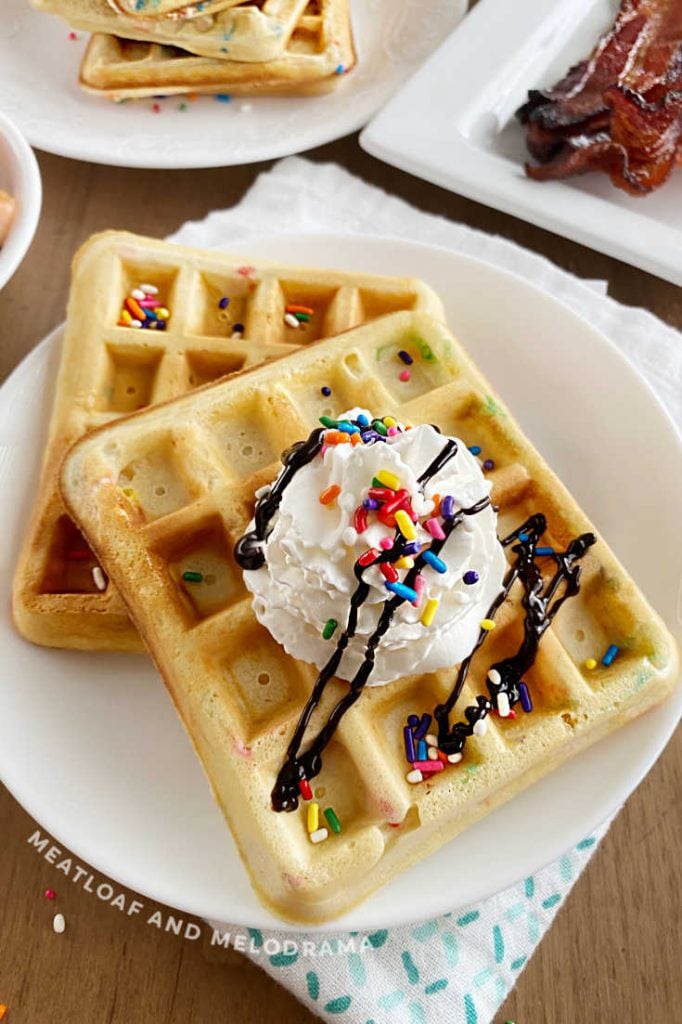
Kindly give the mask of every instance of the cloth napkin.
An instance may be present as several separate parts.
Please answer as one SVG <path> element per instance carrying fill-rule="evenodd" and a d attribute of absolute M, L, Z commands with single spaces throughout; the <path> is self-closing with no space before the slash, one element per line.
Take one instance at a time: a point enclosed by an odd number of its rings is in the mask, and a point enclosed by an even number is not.
<path fill-rule="evenodd" d="M 490 899 L 414 925 L 379 930 L 367 936 L 341 931 L 328 936 L 251 931 L 245 953 L 324 1020 L 371 1024 L 489 1024 L 608 828 L 608 822 L 554 863 Z M 682 344 L 679 334 L 646 311 L 622 306 L 606 295 L 604 283 L 586 282 L 556 267 L 549 261 L 506 240 L 419 211 L 356 178 L 336 165 L 322 165 L 292 156 L 260 176 L 242 202 L 233 209 L 211 213 L 204 221 L 185 224 L 171 239 L 182 244 L 232 249 L 264 234 L 325 232 L 390 235 L 436 244 L 477 257 L 525 277 L 564 302 L 608 336 L 644 375 L 682 429 Z"/>

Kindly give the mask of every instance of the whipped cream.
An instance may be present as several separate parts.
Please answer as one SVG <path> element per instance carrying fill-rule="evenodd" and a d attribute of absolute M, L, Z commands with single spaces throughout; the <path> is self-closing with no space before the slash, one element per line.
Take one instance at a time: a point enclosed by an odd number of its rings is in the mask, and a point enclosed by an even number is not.
<path fill-rule="evenodd" d="M 323 667 L 331 657 L 348 620 L 351 597 L 358 585 L 353 566 L 368 548 L 380 548 L 382 538 L 393 538 L 395 532 L 370 511 L 368 528 L 359 535 L 354 528 L 354 512 L 367 496 L 373 478 L 383 469 L 395 474 L 410 495 L 413 510 L 420 516 L 417 540 L 428 546 L 433 539 L 423 526 L 433 508 L 433 495 L 453 496 L 456 508 L 469 508 L 490 494 L 491 483 L 483 475 L 479 463 L 461 440 L 456 455 L 421 488 L 416 481 L 442 450 L 447 438 L 429 425 L 421 425 L 378 443 L 361 445 L 341 444 L 330 446 L 297 472 L 284 492 L 264 547 L 265 563 L 260 569 L 243 571 L 245 584 L 254 595 L 253 606 L 257 618 L 292 657 Z M 474 648 L 482 619 L 501 589 L 506 562 L 496 532 L 497 516 L 490 505 L 456 526 L 438 554 L 448 567 L 443 575 L 427 564 L 421 571 L 426 585 L 418 608 L 406 601 L 401 604 L 380 643 L 368 685 L 380 685 L 417 672 L 428 672 L 459 664 Z M 367 641 L 376 627 L 386 600 L 393 597 L 378 566 L 369 566 L 362 574 L 371 591 L 359 611 L 357 630 L 344 653 L 337 676 L 351 680 L 364 661 Z M 426 627 L 419 621 L 430 597 L 440 601 L 433 623 Z M 341 489 L 332 505 L 320 504 L 320 493 L 334 485 Z M 330 618 L 339 624 L 332 638 L 325 641 L 321 632 Z M 463 582 L 464 573 L 475 571 L 479 580 L 470 586 Z M 366 410 L 353 409 L 339 418 L 355 419 Z M 399 569 L 401 582 L 408 573 Z"/>

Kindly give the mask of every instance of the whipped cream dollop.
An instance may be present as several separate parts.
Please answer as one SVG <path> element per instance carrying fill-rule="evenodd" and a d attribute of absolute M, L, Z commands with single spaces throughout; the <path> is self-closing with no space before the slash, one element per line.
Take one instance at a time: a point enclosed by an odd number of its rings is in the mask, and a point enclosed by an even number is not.
<path fill-rule="evenodd" d="M 492 485 L 463 441 L 457 440 L 457 453 L 421 487 L 417 480 L 442 451 L 448 438 L 429 425 L 420 425 L 376 443 L 331 445 L 295 473 L 285 490 L 264 545 L 265 564 L 259 569 L 244 571 L 245 584 L 254 595 L 253 608 L 258 619 L 291 656 L 322 668 L 328 661 L 348 623 L 351 596 L 359 585 L 353 569 L 359 557 L 370 548 L 382 549 L 382 540 L 395 538 L 395 529 L 386 525 L 370 510 L 367 529 L 358 534 L 354 526 L 354 513 L 367 497 L 373 478 L 384 471 L 394 474 L 409 493 L 412 508 L 419 517 L 416 539 L 426 548 L 434 540 L 423 524 L 435 515 L 433 496 L 453 496 L 456 509 L 469 508 L 488 496 Z M 445 574 L 426 564 L 423 569 L 424 589 L 418 607 L 405 600 L 398 608 L 376 651 L 375 665 L 367 685 L 380 685 L 417 672 L 428 672 L 458 664 L 474 649 L 482 620 L 501 589 L 506 560 L 496 532 L 497 515 L 490 505 L 468 517 L 451 532 L 437 556 L 448 566 Z M 367 641 L 375 629 L 386 601 L 393 597 L 377 564 L 364 569 L 362 579 L 369 584 L 369 594 L 360 608 L 356 632 L 343 655 L 337 676 L 350 681 L 364 662 Z M 434 598 L 440 603 L 430 626 L 420 621 L 428 600 Z M 334 485 L 340 489 L 332 504 L 321 504 L 319 495 Z M 330 639 L 323 639 L 323 631 L 330 618 L 339 624 Z M 373 418 L 367 410 L 353 409 L 339 418 L 353 420 L 360 414 Z M 401 582 L 409 570 L 398 567 Z"/>

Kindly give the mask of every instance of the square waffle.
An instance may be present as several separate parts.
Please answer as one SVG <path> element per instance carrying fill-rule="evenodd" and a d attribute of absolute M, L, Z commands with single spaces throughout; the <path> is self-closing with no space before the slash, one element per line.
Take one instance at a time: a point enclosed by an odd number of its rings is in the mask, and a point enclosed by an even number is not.
<path fill-rule="evenodd" d="M 86 91 L 118 101 L 152 96 L 191 93 L 228 93 L 232 95 L 315 94 L 335 89 L 342 74 L 353 68 L 356 59 L 346 0 L 309 0 L 284 51 L 277 59 L 264 62 L 248 62 L 199 56 L 173 46 L 120 39 L 110 34 L 98 33 L 92 36 L 81 63 L 80 84 Z"/>
<path fill-rule="evenodd" d="M 351 908 L 377 888 L 572 755 L 662 700 L 676 683 L 677 653 L 670 635 L 601 538 L 584 556 L 580 594 L 567 602 L 542 639 L 535 663 L 525 676 L 535 709 L 514 719 L 491 716 L 486 734 L 470 736 L 460 761 L 412 786 L 408 780 L 402 730 L 409 715 L 433 710 L 451 692 L 456 668 L 406 677 L 365 691 L 341 721 L 312 783 L 314 799 L 335 811 L 342 830 L 315 846 L 308 837 L 305 802 L 290 814 L 272 811 L 270 794 L 300 713 L 317 677 L 316 669 L 287 655 L 258 622 L 233 551 L 253 512 L 255 490 L 276 477 L 282 448 L 309 435 L 326 409 L 320 386 L 332 387 L 336 412 L 359 405 L 412 424 L 435 423 L 492 461 L 493 501 L 500 507 L 498 531 L 502 537 L 540 511 L 548 521 L 545 542 L 560 550 L 591 524 L 523 434 L 508 411 L 443 324 L 424 314 L 400 311 L 244 375 L 215 384 L 103 428 L 82 439 L 65 458 L 60 479 L 63 498 L 126 601 L 183 720 L 260 898 L 282 917 L 307 923 L 328 921 Z M 490 662 L 517 650 L 522 631 L 521 595 L 513 588 L 482 651 L 475 657 L 457 707 L 460 715 L 484 690 Z M 349 685 L 332 679 L 312 720 L 315 733 Z M 587 669 L 586 658 L 616 643 L 621 654 L 609 664 Z M 400 376 L 402 349 L 414 355 L 409 381 Z M 159 485 L 165 491 L 162 505 L 153 498 Z M 204 582 L 185 582 L 198 569 Z"/>
<path fill-rule="evenodd" d="M 254 268 L 225 253 L 192 249 L 120 232 L 106 232 L 86 242 L 74 261 L 65 337 L 38 497 L 16 571 L 13 596 L 13 615 L 21 634 L 34 642 L 51 646 L 91 649 L 144 649 L 114 586 L 99 590 L 92 574 L 97 561 L 62 507 L 57 488 L 57 464 L 68 446 L 88 430 L 149 404 L 164 401 L 225 375 L 249 369 L 396 310 L 424 310 L 443 317 L 440 299 L 425 285 L 417 280 L 260 264 Z M 171 313 L 165 333 L 120 326 L 119 314 L 126 295 L 143 281 L 154 284 Z M 293 303 L 314 309 L 311 319 L 296 329 L 285 322 L 286 305 Z M 155 495 L 161 512 L 167 497 Z M 219 307 L 222 297 L 230 297 L 226 310 Z"/>
<path fill-rule="evenodd" d="M 57 14 L 73 27 L 86 32 L 110 34 L 134 40 L 175 46 L 195 54 L 218 59 L 243 62 L 267 62 L 285 56 L 292 34 L 308 4 L 308 0 L 259 0 L 255 4 L 241 3 L 219 11 L 207 11 L 194 18 L 153 18 L 135 17 L 115 11 L 106 0 L 32 0 L 34 6 L 49 13 Z M 328 9 L 334 20 L 348 17 L 347 0 L 322 0 L 321 6 Z"/>

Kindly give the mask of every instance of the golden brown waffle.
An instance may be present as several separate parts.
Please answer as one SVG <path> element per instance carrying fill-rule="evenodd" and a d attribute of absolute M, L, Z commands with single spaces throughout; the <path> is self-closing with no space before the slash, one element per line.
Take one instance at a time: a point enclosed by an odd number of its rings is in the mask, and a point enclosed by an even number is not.
<path fill-rule="evenodd" d="M 587 745 L 620 726 L 666 696 L 676 680 L 677 656 L 672 638 L 601 538 L 584 559 L 581 592 L 564 606 L 543 639 L 535 666 L 525 675 L 535 709 L 512 720 L 492 717 L 486 734 L 468 740 L 462 762 L 415 786 L 407 783 L 402 731 L 408 714 L 430 711 L 450 693 L 456 669 L 414 676 L 365 691 L 341 723 L 311 786 L 321 806 L 334 808 L 343 831 L 314 846 L 307 836 L 304 804 L 292 813 L 275 813 L 270 806 L 271 790 L 301 709 L 313 685 L 316 670 L 289 657 L 257 621 L 232 550 L 253 512 L 254 490 L 277 474 L 280 450 L 309 433 L 326 407 L 319 387 L 331 386 L 336 412 L 359 405 L 408 423 L 433 422 L 495 462 L 493 500 L 500 505 L 500 535 L 522 524 L 531 513 L 544 512 L 549 524 L 545 542 L 561 548 L 591 525 L 444 325 L 423 314 L 396 313 L 241 377 L 216 384 L 93 433 L 66 455 L 61 480 L 63 497 L 126 600 L 193 741 L 258 893 L 277 914 L 302 922 L 324 922 L 348 910 L 388 880 Z M 521 631 L 520 595 L 513 591 L 467 681 L 458 706 L 459 711 L 483 691 L 487 666 L 517 649 Z M 585 668 L 586 657 L 598 656 L 614 642 L 622 651 L 610 667 Z M 399 380 L 398 351 L 416 354 L 409 381 Z M 347 685 L 333 680 L 323 702 L 323 712 L 347 690 Z M 203 573 L 201 584 L 182 581 L 187 570 Z"/>
<path fill-rule="evenodd" d="M 114 10 L 133 17 L 150 18 L 187 18 L 198 17 L 206 13 L 211 13 L 231 7 L 244 2 L 244 0 L 108 0 L 109 4 Z"/>
<path fill-rule="evenodd" d="M 56 485 L 57 465 L 66 448 L 86 431 L 140 407 L 177 396 L 197 386 L 307 347 L 311 343 L 399 309 L 421 309 L 443 317 L 440 300 L 424 283 L 411 279 L 304 269 L 259 262 L 257 267 L 245 267 L 242 261 L 224 253 L 192 249 L 120 232 L 109 232 L 93 237 L 75 257 L 65 338 L 39 494 L 14 579 L 13 610 L 16 625 L 26 638 L 43 645 L 92 649 L 142 649 L 142 645 L 113 586 L 100 593 L 91 573 L 97 562 L 65 514 Z M 166 333 L 137 330 L 116 325 L 124 298 L 138 283 L 156 284 L 171 313 Z M 310 322 L 295 330 L 283 321 L 286 303 L 299 303 L 316 310 Z M 234 323 L 243 324 L 243 337 L 231 336 Z M 226 310 L 218 308 L 222 296 L 231 298 Z"/>
<path fill-rule="evenodd" d="M 73 27 L 86 32 L 110 34 L 129 39 L 176 46 L 192 53 L 219 59 L 262 63 L 283 57 L 287 50 L 293 32 L 308 4 L 308 0 L 259 0 L 255 4 L 243 3 L 213 13 L 207 12 L 195 18 L 152 18 L 134 17 L 115 11 L 106 0 L 31 0 L 35 7 L 60 16 Z M 336 23 L 348 18 L 348 0 L 320 0 L 321 15 Z"/>
<path fill-rule="evenodd" d="M 175 48 L 153 43 L 130 42 L 107 34 L 94 34 L 81 63 L 80 82 L 86 91 L 116 100 L 135 99 L 159 94 L 210 93 L 226 92 L 235 95 L 270 95 L 274 94 L 307 95 L 330 91 L 336 87 L 344 73 L 355 65 L 355 54 L 350 23 L 346 9 L 333 0 L 315 0 L 309 2 L 290 39 L 284 54 L 278 59 L 262 63 L 249 63 L 200 57 Z"/>

